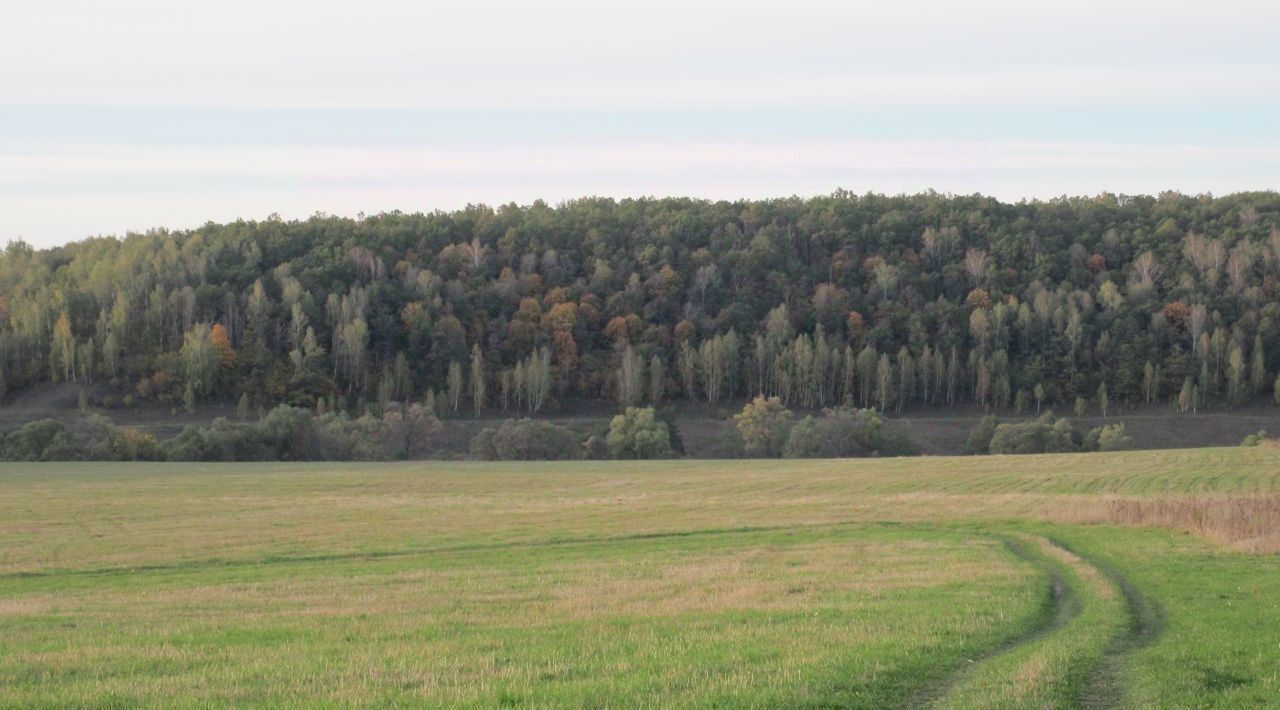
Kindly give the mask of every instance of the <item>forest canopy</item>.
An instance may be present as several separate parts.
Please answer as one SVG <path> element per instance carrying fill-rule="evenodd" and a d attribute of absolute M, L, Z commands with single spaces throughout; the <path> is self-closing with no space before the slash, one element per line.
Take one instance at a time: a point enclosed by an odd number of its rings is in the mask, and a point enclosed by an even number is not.
<path fill-rule="evenodd" d="M 994 410 L 1066 405 L 1083 398 L 1113 403 L 1166 402 L 1182 410 L 1227 406 L 1280 393 L 1280 194 L 1099 196 L 1008 204 L 983 196 L 837 194 L 822 197 L 730 202 L 686 199 L 580 199 L 559 205 L 475 206 L 452 212 L 209 224 L 195 230 L 98 237 L 43 251 L 12 241 L 0 257 L 0 394 L 51 380 L 91 383 L 119 403 L 156 402 L 193 408 L 209 398 L 267 410 L 281 403 L 324 412 L 377 410 L 392 402 L 426 403 L 441 415 L 505 411 L 517 416 L 544 413 L 575 399 L 611 400 L 620 410 L 685 398 L 716 404 L 762 395 L 799 408 L 851 406 L 891 411 L 924 404 L 974 403 Z"/>

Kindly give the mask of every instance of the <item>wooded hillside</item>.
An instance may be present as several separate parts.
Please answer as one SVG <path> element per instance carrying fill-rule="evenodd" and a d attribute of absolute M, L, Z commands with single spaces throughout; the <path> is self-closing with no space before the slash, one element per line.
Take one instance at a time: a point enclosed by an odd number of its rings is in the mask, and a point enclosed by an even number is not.
<path fill-rule="evenodd" d="M 284 403 L 326 410 L 357 410 L 399 401 L 427 402 L 444 414 L 491 410 L 543 413 L 573 398 L 610 399 L 628 405 L 695 397 L 712 403 L 762 393 L 799 408 L 849 404 L 896 410 L 922 403 L 974 402 L 997 410 L 1090 402 L 1168 402 L 1181 409 L 1230 406 L 1253 396 L 1272 397 L 1280 364 L 1280 194 L 1272 192 L 1225 196 L 1104 196 L 1011 204 L 979 196 L 861 196 L 841 192 L 822 198 L 732 202 L 584 199 L 560 205 L 473 207 L 458 212 L 237 223 L 94 239 L 42 251 L 14 241 L 0 257 L 0 394 L 48 380 L 106 384 L 118 406 L 149 400 L 195 407 L 210 397 L 259 408 Z"/>

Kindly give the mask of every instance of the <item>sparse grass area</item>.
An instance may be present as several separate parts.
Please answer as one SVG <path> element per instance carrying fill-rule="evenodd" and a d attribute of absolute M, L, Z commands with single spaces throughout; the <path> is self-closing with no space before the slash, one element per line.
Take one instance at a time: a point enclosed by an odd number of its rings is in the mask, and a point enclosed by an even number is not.
<path fill-rule="evenodd" d="M 0 480 L 0 706 L 175 704 L 420 704 L 462 706 L 878 706 L 930 702 L 950 706 L 1234 706 L 1263 704 L 1280 698 L 1280 557 L 1232 551 L 1213 531 L 1183 524 L 1195 505 L 1234 518 L 1220 502 L 1280 493 L 1280 450 L 1260 447 L 1054 456 L 873 460 L 537 464 L 257 465 L 5 465 Z"/>

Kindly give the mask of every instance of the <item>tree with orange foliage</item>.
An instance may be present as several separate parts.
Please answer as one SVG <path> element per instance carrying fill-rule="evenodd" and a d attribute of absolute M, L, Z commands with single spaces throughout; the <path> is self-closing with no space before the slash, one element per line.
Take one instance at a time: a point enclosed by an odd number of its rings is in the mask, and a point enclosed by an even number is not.
<path fill-rule="evenodd" d="M 552 307 L 542 319 L 543 327 L 553 331 L 572 331 L 577 324 L 577 304 L 570 302 L 561 302 Z"/>
<path fill-rule="evenodd" d="M 542 313 L 542 308 L 537 298 L 531 297 L 523 297 L 519 304 L 517 315 L 532 319 L 539 319 Z"/>
<path fill-rule="evenodd" d="M 988 308 L 992 305 L 989 293 L 985 290 L 980 288 L 973 288 L 966 297 L 966 304 L 973 307 L 980 308 Z"/>
<path fill-rule="evenodd" d="M 611 319 L 606 325 L 604 331 L 605 336 L 614 342 L 615 347 L 619 347 L 626 344 L 630 341 L 630 334 L 627 317 L 618 316 Z"/>
<path fill-rule="evenodd" d="M 1181 301 L 1176 300 L 1165 305 L 1161 312 L 1166 320 L 1176 333 L 1180 335 L 1186 332 L 1186 325 L 1191 313 L 1189 307 Z"/>
<path fill-rule="evenodd" d="M 863 315 L 855 309 L 848 313 L 846 321 L 846 327 L 850 338 L 854 340 L 861 338 L 865 330 L 865 320 Z"/>
<path fill-rule="evenodd" d="M 556 330 L 553 339 L 553 346 L 554 358 L 557 366 L 565 370 L 570 370 L 576 366 L 578 359 L 578 348 L 572 334 L 566 330 Z"/>
<path fill-rule="evenodd" d="M 217 355 L 217 358 L 220 366 L 225 368 L 234 367 L 236 360 L 236 352 L 231 344 L 229 334 L 225 326 L 219 323 L 213 325 L 210 334 L 211 343 Z"/>

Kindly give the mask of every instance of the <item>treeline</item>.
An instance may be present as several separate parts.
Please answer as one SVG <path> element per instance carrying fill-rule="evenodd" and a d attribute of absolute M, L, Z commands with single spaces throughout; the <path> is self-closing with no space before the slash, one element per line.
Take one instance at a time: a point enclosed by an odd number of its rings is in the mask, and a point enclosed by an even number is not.
<path fill-rule="evenodd" d="M 685 399 L 711 403 L 774 396 L 787 408 L 857 407 L 896 412 L 917 405 L 977 404 L 993 411 L 1037 411 L 1054 405 L 1111 407 L 1160 401 L 1186 412 L 1280 395 L 1280 195 L 1272 192 L 1225 196 L 1103 196 L 1010 204 L 979 196 L 859 196 L 842 192 L 819 198 L 732 202 L 582 199 L 555 206 L 471 207 L 457 212 L 239 223 L 90 240 L 41 251 L 13 241 L 0 257 L 0 394 L 45 382 L 86 382 L 108 406 L 153 402 L 196 409 L 203 400 L 235 401 L 252 412 L 286 404 L 325 416 L 379 414 L 392 402 L 418 402 L 439 416 L 502 411 L 515 418 L 551 411 L 574 399 L 609 399 L 623 409 Z"/>
<path fill-rule="evenodd" d="M 63 421 L 48 419 L 32 421 L 0 437 L 0 461 L 383 461 L 454 457 L 440 443 L 441 422 L 425 405 L 392 403 L 376 415 L 369 413 L 353 418 L 344 413 L 317 414 L 308 409 L 281 404 L 255 421 L 233 421 L 218 417 L 209 426 L 186 425 L 178 435 L 164 440 L 130 427 L 118 427 L 99 413 Z M 734 423 L 712 453 L 719 457 L 748 457 L 835 458 L 914 455 L 920 450 L 907 436 L 887 432 L 883 416 L 873 410 L 829 409 L 820 417 L 807 416 L 798 423 L 777 398 L 757 397 L 732 418 Z M 482 429 L 470 441 L 469 456 L 472 460 L 517 461 L 597 459 L 667 459 L 686 455 L 678 426 L 670 412 L 646 407 L 628 407 L 603 426 L 597 425 L 584 434 L 548 421 L 526 418 L 505 420 L 499 427 Z"/>

